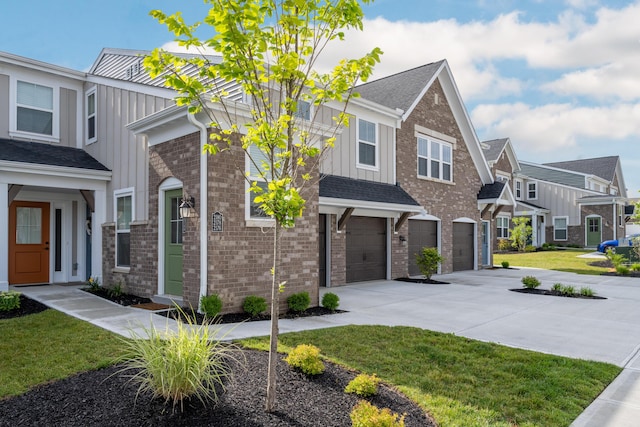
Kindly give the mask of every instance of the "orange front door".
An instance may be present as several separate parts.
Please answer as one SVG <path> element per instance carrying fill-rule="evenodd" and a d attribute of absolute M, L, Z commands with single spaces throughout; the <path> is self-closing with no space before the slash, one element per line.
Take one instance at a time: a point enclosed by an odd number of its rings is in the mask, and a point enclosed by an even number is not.
<path fill-rule="evenodd" d="M 9 212 L 9 284 L 28 284 L 47 283 L 49 279 L 49 217 L 50 207 L 49 203 L 16 201 L 11 204 Z"/>

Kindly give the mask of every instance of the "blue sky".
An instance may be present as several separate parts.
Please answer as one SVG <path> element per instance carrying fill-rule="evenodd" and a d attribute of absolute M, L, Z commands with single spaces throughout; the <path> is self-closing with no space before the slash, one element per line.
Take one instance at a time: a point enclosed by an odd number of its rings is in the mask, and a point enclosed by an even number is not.
<path fill-rule="evenodd" d="M 375 75 L 379 77 L 442 59 L 447 58 L 480 140 L 510 137 L 520 161 L 546 162 L 614 155 L 620 155 L 630 198 L 640 196 L 640 27 L 640 1 L 604 0 L 378 0 L 365 7 L 365 32 L 348 34 L 348 43 L 327 52 L 326 61 L 333 64 L 339 57 L 354 57 L 378 45 L 385 53 Z M 0 50 L 78 70 L 88 70 L 103 47 L 138 49 L 150 49 L 171 43 L 172 36 L 147 14 L 152 8 L 167 12 L 182 11 L 187 23 L 200 19 L 208 8 L 199 0 L 114 0 L 98 2 L 93 0 L 65 0 L 58 2 L 34 0 L 4 1 L 0 9 L 4 24 L 0 28 Z"/>

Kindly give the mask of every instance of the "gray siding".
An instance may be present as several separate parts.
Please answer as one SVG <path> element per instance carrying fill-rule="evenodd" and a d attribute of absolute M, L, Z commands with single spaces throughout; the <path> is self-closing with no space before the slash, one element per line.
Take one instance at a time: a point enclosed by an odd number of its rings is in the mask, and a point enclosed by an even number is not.
<path fill-rule="evenodd" d="M 521 163 L 520 166 L 522 174 L 529 177 L 571 186 L 579 188 L 585 188 L 585 179 L 584 175 L 551 169 L 528 164 Z"/>
<path fill-rule="evenodd" d="M 8 138 L 9 134 L 9 110 L 10 106 L 9 101 L 9 75 L 0 75 L 0 138 Z"/>
<path fill-rule="evenodd" d="M 553 216 L 569 216 L 569 225 L 581 225 L 580 209 L 577 200 L 585 196 L 593 195 L 593 193 L 582 190 L 576 188 L 572 188 L 542 181 L 537 181 L 538 191 L 538 198 L 529 202 L 548 209 L 551 211 L 548 219 L 550 222 Z M 525 196 L 524 202 L 528 201 Z"/>
<path fill-rule="evenodd" d="M 97 99 L 97 118 L 96 123 L 97 141 L 83 147 L 86 151 L 113 171 L 113 177 L 107 188 L 107 222 L 113 221 L 113 191 L 121 189 L 135 187 L 135 220 L 144 220 L 148 218 L 148 191 L 156 191 L 156 189 L 148 189 L 148 152 L 145 139 L 141 136 L 136 136 L 124 126 L 136 120 L 172 105 L 173 101 L 162 98 L 103 85 L 98 85 L 96 93 Z M 87 90 L 93 86 L 87 85 Z M 87 133 L 84 129 L 83 135 Z"/>
<path fill-rule="evenodd" d="M 64 146 L 76 147 L 77 135 L 77 119 L 78 115 L 77 96 L 77 92 L 73 90 L 60 87 L 60 97 L 59 101 L 60 107 L 60 144 Z"/>

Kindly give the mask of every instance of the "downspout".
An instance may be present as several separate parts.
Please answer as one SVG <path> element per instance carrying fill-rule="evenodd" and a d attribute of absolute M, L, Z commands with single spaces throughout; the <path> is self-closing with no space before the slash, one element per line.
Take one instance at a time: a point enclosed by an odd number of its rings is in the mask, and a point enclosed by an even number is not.
<path fill-rule="evenodd" d="M 207 236 L 208 224 L 207 220 L 208 216 L 208 196 L 207 198 L 208 190 L 208 154 L 202 154 L 200 164 L 200 288 L 198 302 L 198 309 L 200 312 L 200 301 L 203 296 L 207 296 L 208 280 L 208 245 Z M 190 123 L 200 130 L 200 140 L 201 152 L 208 141 L 207 126 L 196 119 L 195 115 L 189 113 L 187 116 Z"/>

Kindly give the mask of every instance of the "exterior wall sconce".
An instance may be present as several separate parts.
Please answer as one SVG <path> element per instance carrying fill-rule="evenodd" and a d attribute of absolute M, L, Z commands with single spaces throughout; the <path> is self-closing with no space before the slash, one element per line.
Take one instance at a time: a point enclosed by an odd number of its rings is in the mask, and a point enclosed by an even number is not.
<path fill-rule="evenodd" d="M 399 241 L 402 242 L 406 242 L 406 240 L 407 240 L 405 236 L 401 235 L 399 235 Z"/>
<path fill-rule="evenodd" d="M 195 201 L 194 197 L 183 197 L 179 206 L 179 212 L 181 218 L 189 218 L 195 216 Z"/>

